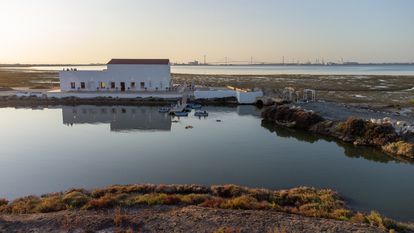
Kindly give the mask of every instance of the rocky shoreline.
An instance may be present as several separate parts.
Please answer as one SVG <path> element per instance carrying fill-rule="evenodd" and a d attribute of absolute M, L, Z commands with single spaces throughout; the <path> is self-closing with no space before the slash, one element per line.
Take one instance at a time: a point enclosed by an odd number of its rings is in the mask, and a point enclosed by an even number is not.
<path fill-rule="evenodd" d="M 414 136 L 412 133 L 400 134 L 396 130 L 390 123 L 375 123 L 367 120 L 350 117 L 345 121 L 333 120 L 327 120 L 318 114 L 312 111 L 308 111 L 304 109 L 281 104 L 277 104 L 268 107 L 261 113 L 264 120 L 275 124 L 298 129 L 305 130 L 318 134 L 335 138 L 345 142 L 352 143 L 357 146 L 370 146 L 380 148 L 385 152 L 394 156 L 400 156 L 409 159 L 414 159 L 414 146 L 413 142 Z"/>

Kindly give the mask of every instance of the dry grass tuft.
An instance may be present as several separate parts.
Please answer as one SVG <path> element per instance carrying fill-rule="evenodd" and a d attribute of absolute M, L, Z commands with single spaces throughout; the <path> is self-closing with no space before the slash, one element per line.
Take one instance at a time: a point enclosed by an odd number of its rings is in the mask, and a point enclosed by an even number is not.
<path fill-rule="evenodd" d="M 241 232 L 241 231 L 233 227 L 220 227 L 216 230 L 212 232 L 215 233 L 237 233 Z"/>
<path fill-rule="evenodd" d="M 407 157 L 413 159 L 414 159 L 414 144 L 402 141 L 397 141 L 399 142 L 390 143 L 382 147 L 383 151 L 394 155 Z"/>
<path fill-rule="evenodd" d="M 117 208 L 115 211 L 114 218 L 114 222 L 115 226 L 119 227 L 123 227 L 121 226 L 126 222 L 127 218 L 120 208 Z"/>

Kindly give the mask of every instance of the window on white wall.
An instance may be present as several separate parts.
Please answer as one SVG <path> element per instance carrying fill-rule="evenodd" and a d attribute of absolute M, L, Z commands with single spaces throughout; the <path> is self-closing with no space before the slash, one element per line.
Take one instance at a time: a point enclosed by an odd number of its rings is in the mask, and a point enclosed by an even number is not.
<path fill-rule="evenodd" d="M 81 89 L 85 89 L 85 82 L 81 82 Z"/>
<path fill-rule="evenodd" d="M 140 82 L 140 87 L 141 89 L 145 88 L 145 82 Z"/>
<path fill-rule="evenodd" d="M 115 82 L 111 82 L 110 85 L 111 83 L 111 88 L 114 89 L 115 87 Z"/>
<path fill-rule="evenodd" d="M 75 89 L 75 86 L 76 88 L 75 82 L 71 82 L 70 85 L 71 89 Z"/>
<path fill-rule="evenodd" d="M 105 82 L 100 82 L 99 85 L 100 88 L 105 88 L 106 87 Z"/>

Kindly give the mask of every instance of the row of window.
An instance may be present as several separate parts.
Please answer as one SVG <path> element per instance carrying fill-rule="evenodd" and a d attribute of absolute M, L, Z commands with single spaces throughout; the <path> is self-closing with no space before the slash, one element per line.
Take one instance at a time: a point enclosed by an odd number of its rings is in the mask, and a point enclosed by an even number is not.
<path fill-rule="evenodd" d="M 99 88 L 101 89 L 105 89 L 106 87 L 106 83 L 104 82 L 99 82 Z M 111 82 L 110 81 L 109 86 L 111 89 L 116 89 L 117 87 L 115 82 Z M 136 87 L 136 83 L 134 82 L 130 82 L 128 88 L 133 89 L 137 88 Z M 120 82 L 119 85 L 120 88 L 123 89 L 127 88 L 125 82 Z M 86 83 L 84 82 L 80 82 L 80 89 L 85 89 L 86 87 Z M 70 85 L 71 89 L 76 89 L 76 82 L 71 82 Z M 140 87 L 141 89 L 145 89 L 145 82 L 140 82 Z M 162 83 L 161 84 L 162 86 Z"/>

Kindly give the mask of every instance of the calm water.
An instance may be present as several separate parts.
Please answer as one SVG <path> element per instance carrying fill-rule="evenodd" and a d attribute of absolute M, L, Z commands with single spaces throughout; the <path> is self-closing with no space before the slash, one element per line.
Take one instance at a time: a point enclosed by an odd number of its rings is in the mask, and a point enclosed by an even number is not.
<path fill-rule="evenodd" d="M 281 74 L 303 74 L 326 75 L 403 75 L 414 75 L 414 64 L 412 65 L 352 65 L 342 66 L 338 65 L 334 66 L 301 65 L 289 66 L 285 65 L 259 66 L 183 66 L 172 66 L 171 69 L 173 73 L 193 74 L 207 74 L 214 75 L 212 74 L 243 75 L 258 75 Z M 60 70 L 70 67 L 54 66 L 35 66 L 33 67 L 23 67 L 17 69 L 36 70 Z M 99 70 L 106 69 L 106 66 L 73 66 L 72 68 L 76 68 L 79 70 Z"/>
<path fill-rule="evenodd" d="M 361 210 L 375 209 L 386 215 L 402 220 L 414 220 L 414 165 L 396 161 L 380 153 L 368 148 L 359 148 L 319 138 L 304 132 L 264 124 L 259 117 L 260 113 L 252 106 L 240 106 L 236 108 L 222 107 L 206 107 L 210 114 L 208 118 L 197 118 L 191 115 L 172 123 L 170 116 L 158 113 L 158 107 L 127 107 L 65 106 L 38 110 L 5 108 L 1 108 L 0 135 L 1 150 L 0 157 L 0 196 L 8 198 L 65 190 L 72 187 L 94 188 L 114 184 L 145 183 L 178 183 L 217 184 L 231 183 L 253 187 L 262 187 L 274 189 L 287 188 L 303 185 L 334 189 L 341 193 L 352 207 Z M 185 129 L 185 125 L 193 125 L 194 129 Z"/>

